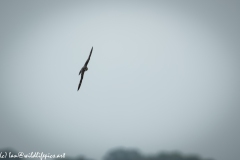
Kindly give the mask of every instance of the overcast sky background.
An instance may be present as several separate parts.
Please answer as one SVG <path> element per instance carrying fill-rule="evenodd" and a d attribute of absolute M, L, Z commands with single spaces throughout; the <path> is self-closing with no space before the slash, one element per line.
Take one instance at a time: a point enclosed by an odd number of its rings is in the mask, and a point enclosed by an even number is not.
<path fill-rule="evenodd" d="M 56 154 L 65 153 L 72 156 L 83 155 L 92 158 L 99 159 L 110 149 L 117 147 L 138 148 L 144 153 L 149 154 L 161 151 L 172 151 L 176 150 L 186 153 L 194 153 L 219 160 L 239 160 L 240 136 L 240 75 L 239 71 L 240 65 L 240 1 L 234 1 L 111 1 L 23 1 L 1 0 L 0 5 L 0 71 L 1 75 L 0 84 L 0 105 L 1 109 L 0 124 L 0 148 L 11 147 L 18 151 L 29 152 L 40 152 Z M 79 93 L 77 89 L 80 78 L 79 71 L 85 62 L 92 46 L 94 47 L 92 56 Z"/>

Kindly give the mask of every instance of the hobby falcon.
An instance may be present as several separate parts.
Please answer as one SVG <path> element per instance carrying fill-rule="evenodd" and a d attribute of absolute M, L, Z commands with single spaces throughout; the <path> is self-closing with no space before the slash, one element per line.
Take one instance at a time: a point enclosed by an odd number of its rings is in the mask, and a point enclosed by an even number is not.
<path fill-rule="evenodd" d="M 78 86 L 78 90 L 79 90 L 84 76 L 84 72 L 88 70 L 87 66 L 90 60 L 91 54 L 92 54 L 93 46 L 90 52 L 90 54 L 87 60 L 81 70 L 80 69 L 79 76 L 81 73 L 81 79 Z"/>

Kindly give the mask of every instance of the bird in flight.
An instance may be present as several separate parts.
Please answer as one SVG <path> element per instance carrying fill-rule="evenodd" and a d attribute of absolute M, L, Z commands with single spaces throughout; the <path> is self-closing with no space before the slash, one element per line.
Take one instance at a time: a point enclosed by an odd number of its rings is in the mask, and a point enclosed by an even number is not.
<path fill-rule="evenodd" d="M 89 70 L 88 69 L 87 66 L 90 60 L 91 54 L 92 54 L 93 46 L 90 52 L 90 54 L 87 60 L 82 68 L 79 73 L 79 76 L 81 73 L 81 79 L 78 86 L 78 90 L 79 90 L 84 76 L 85 71 Z"/>

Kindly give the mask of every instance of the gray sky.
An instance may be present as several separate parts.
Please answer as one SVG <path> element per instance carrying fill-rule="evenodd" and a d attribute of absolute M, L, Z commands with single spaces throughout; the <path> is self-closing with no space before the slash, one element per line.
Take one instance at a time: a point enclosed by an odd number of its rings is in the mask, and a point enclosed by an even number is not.
<path fill-rule="evenodd" d="M 210 157 L 219 160 L 235 160 L 239 158 L 240 138 L 240 108 L 240 78 L 239 74 L 240 52 L 240 1 L 112 1 L 16 1 L 0 1 L 0 70 L 1 74 L 0 85 L 1 128 L 0 132 L 1 136 L 0 148 L 11 147 L 19 151 L 29 152 L 62 153 L 73 156 L 81 154 L 91 158 L 99 159 L 110 149 L 116 147 L 138 148 L 144 153 L 148 154 L 160 151 L 172 151 L 177 150 L 187 153 L 196 153 L 204 157 Z M 78 73 L 85 62 L 93 45 L 94 48 L 80 91 L 76 92 L 80 77 Z"/>

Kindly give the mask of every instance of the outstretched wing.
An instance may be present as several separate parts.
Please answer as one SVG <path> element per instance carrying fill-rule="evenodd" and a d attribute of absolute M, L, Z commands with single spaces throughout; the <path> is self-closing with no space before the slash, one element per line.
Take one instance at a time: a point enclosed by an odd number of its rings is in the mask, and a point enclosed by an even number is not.
<path fill-rule="evenodd" d="M 78 86 L 78 90 L 79 90 L 84 76 L 84 73 L 86 72 L 82 71 L 81 75 L 81 79 L 79 85 Z"/>
<path fill-rule="evenodd" d="M 84 65 L 85 66 L 89 65 L 88 64 L 92 53 L 93 47 L 92 48 L 90 52 L 90 54 L 87 60 Z"/>

